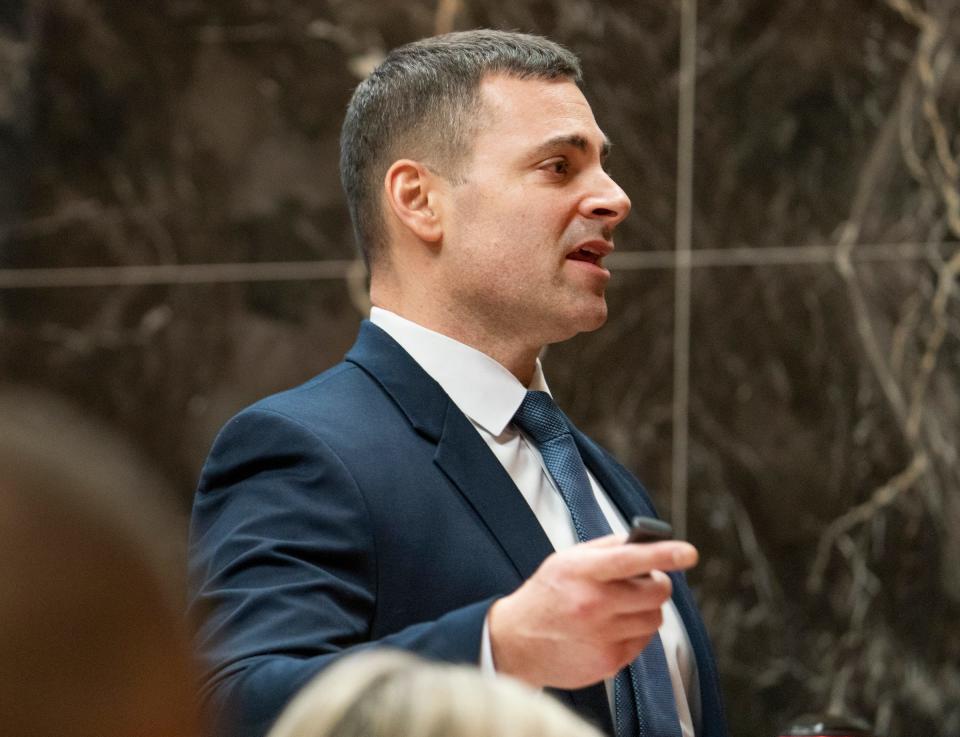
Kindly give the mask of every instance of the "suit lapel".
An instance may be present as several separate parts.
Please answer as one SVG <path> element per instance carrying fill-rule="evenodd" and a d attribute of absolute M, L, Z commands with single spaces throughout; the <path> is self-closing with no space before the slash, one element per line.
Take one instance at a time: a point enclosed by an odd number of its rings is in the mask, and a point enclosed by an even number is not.
<path fill-rule="evenodd" d="M 408 418 L 415 429 L 436 443 L 435 463 L 464 497 L 486 526 L 515 568 L 521 581 L 528 578 L 553 549 L 535 516 L 504 469 L 474 427 L 435 381 L 385 332 L 368 321 L 363 321 L 355 347 L 347 354 L 347 359 L 365 369 L 392 398 Z"/>
<path fill-rule="evenodd" d="M 543 560 L 553 552 L 553 548 L 532 511 L 507 473 L 467 418 L 450 401 L 434 461 L 464 496 L 484 522 L 514 565 L 522 580 L 531 576 Z"/>
<path fill-rule="evenodd" d="M 447 406 L 451 402 L 442 389 L 410 356 L 405 350 L 384 331 L 365 319 L 361 324 L 356 342 L 344 359 L 362 368 L 390 396 L 407 418 L 416 431 L 435 441 L 440 437 Z"/>

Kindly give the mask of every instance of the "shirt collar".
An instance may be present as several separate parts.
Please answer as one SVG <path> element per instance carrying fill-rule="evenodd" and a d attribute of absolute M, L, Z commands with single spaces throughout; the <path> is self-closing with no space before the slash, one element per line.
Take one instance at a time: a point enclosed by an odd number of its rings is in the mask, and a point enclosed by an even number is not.
<path fill-rule="evenodd" d="M 443 389 L 458 408 L 472 421 L 494 436 L 499 436 L 511 421 L 528 389 L 507 369 L 488 355 L 438 332 L 426 328 L 385 309 L 372 307 L 369 320 L 388 333 Z M 549 392 L 538 358 L 529 389 Z"/>

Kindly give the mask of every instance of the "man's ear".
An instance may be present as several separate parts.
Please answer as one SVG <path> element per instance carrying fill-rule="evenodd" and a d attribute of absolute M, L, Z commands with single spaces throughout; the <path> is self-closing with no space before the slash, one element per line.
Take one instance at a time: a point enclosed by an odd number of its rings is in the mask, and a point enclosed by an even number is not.
<path fill-rule="evenodd" d="M 386 172 L 384 183 L 385 195 L 391 209 L 401 224 L 423 241 L 434 243 L 439 242 L 443 235 L 442 220 L 437 206 L 440 196 L 439 186 L 443 180 L 421 163 L 408 159 L 401 159 L 394 162 Z"/>

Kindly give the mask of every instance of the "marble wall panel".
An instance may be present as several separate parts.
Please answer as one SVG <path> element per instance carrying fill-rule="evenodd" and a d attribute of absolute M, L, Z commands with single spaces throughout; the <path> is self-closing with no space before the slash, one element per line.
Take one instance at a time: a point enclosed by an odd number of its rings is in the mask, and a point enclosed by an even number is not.
<path fill-rule="evenodd" d="M 646 204 L 625 228 L 621 248 L 670 248 L 673 216 L 675 126 L 676 12 L 656 4 L 541 3 L 351 3 L 165 2 L 143 9 L 108 0 L 94 2 L 34 4 L 37 42 L 32 82 L 34 148 L 26 222 L 15 231 L 5 259 L 15 265 L 76 265 L 335 258 L 351 256 L 350 231 L 337 177 L 337 140 L 342 111 L 353 87 L 389 47 L 444 27 L 488 25 L 547 33 L 583 55 L 587 85 L 600 121 L 617 146 L 612 169 L 634 199 Z M 42 239 L 58 223 L 66 224 L 51 241 Z"/>
<path fill-rule="evenodd" d="M 783 3 L 776 5 L 743 2 L 701 8 L 697 86 L 694 248 L 722 250 L 700 261 L 731 265 L 695 272 L 690 421 L 691 535 L 705 534 L 706 549 L 727 537 L 702 571 L 703 598 L 711 603 L 734 723 L 739 734 L 761 734 L 792 713 L 830 708 L 862 714 L 883 734 L 960 733 L 956 662 L 956 511 L 958 496 L 956 410 L 960 373 L 957 350 L 958 198 L 955 173 L 958 89 L 956 3 Z M 780 267 L 736 268 L 733 263 L 773 263 Z"/>
<path fill-rule="evenodd" d="M 731 697 L 731 719 L 737 734 L 766 735 L 787 718 L 805 711 L 837 710 L 866 717 L 882 735 L 955 734 L 960 727 L 960 674 L 956 666 L 960 644 L 953 624 L 960 610 L 955 577 L 957 487 L 957 397 L 960 392 L 960 336 L 956 303 L 947 314 L 947 335 L 929 364 L 925 359 L 939 317 L 932 300 L 939 269 L 934 261 L 858 265 L 851 277 L 831 265 L 712 269 L 695 273 L 690 428 L 691 537 L 705 550 L 705 565 L 694 578 L 701 587 Z"/>
<path fill-rule="evenodd" d="M 313 282 L 137 286 L 35 290 L 25 289 L 6 295 L 10 307 L 0 325 L 0 373 L 6 382 L 43 387 L 67 398 L 93 415 L 113 424 L 154 459 L 176 490 L 181 508 L 188 508 L 199 471 L 215 433 L 232 414 L 258 398 L 301 382 L 338 361 L 350 345 L 360 318 L 344 280 Z M 76 306 L 72 315 L 61 309 L 68 301 Z"/>
<path fill-rule="evenodd" d="M 0 12 L 0 172 L 5 173 L 0 179 L 0 224 L 8 223 L 18 217 L 22 208 L 29 158 L 27 146 L 30 127 L 30 67 L 32 43 L 32 36 L 23 0 L 10 0 Z"/>
<path fill-rule="evenodd" d="M 917 66 L 923 34 L 888 3 L 836 2 L 786 2 L 774 4 L 745 0 L 719 4 L 702 4 L 699 17 L 696 92 L 696 157 L 694 243 L 699 249 L 738 246 L 786 246 L 835 242 L 847 221 L 877 214 L 863 211 L 873 186 L 885 186 L 900 158 L 901 148 L 896 133 L 902 118 L 913 116 L 919 103 Z M 857 238 L 875 238 L 881 234 L 862 232 Z"/>

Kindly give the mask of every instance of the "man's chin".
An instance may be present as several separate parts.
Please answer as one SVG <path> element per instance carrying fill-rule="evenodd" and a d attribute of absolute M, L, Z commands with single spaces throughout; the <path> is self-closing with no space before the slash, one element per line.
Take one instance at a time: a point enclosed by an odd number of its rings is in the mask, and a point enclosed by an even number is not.
<path fill-rule="evenodd" d="M 608 312 L 605 302 L 602 309 L 598 309 L 592 317 L 586 321 L 586 325 L 582 328 L 580 332 L 590 332 L 598 329 L 606 323 L 608 316 Z"/>
<path fill-rule="evenodd" d="M 582 310 L 579 314 L 579 320 L 580 328 L 577 332 L 587 332 L 595 330 L 603 326 L 607 320 L 608 316 L 608 308 L 604 294 L 600 294 L 582 305 Z"/>
<path fill-rule="evenodd" d="M 608 312 L 606 302 L 601 299 L 599 303 L 595 303 L 588 305 L 582 305 L 577 309 L 573 310 L 562 323 L 557 326 L 557 336 L 549 343 L 557 343 L 571 338 L 581 333 L 595 331 L 604 325 L 607 320 Z"/>

